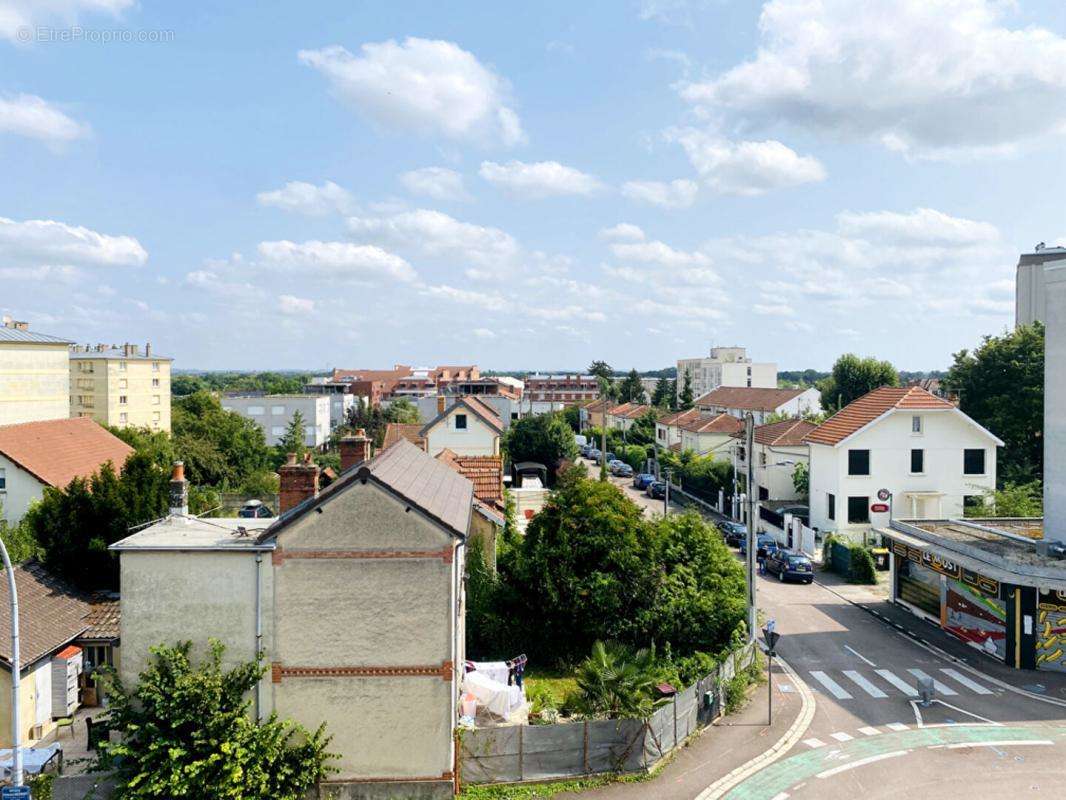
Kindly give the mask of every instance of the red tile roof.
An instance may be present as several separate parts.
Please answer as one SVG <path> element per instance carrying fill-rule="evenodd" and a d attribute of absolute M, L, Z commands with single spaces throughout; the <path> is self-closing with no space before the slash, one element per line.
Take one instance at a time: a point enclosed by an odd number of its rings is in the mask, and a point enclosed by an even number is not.
<path fill-rule="evenodd" d="M 419 434 L 424 436 L 441 421 L 450 415 L 458 406 L 464 406 L 489 427 L 498 434 L 503 434 L 503 424 L 498 414 L 492 407 L 472 396 L 460 396 L 449 406 L 430 421 L 421 427 Z"/>
<path fill-rule="evenodd" d="M 49 486 L 64 487 L 75 477 L 88 477 L 97 472 L 104 463 L 111 460 L 116 472 L 120 472 L 128 456 L 134 452 L 132 448 L 90 418 L 73 418 L 0 426 L 0 453 Z"/>
<path fill-rule="evenodd" d="M 502 433 L 503 428 L 499 413 L 493 407 L 474 396 L 463 396 L 462 400 L 470 407 L 478 411 L 492 427 L 496 428 L 498 432 Z"/>
<path fill-rule="evenodd" d="M 613 407 L 608 410 L 608 415 L 618 417 L 629 419 L 637 418 L 654 409 L 654 407 L 646 404 L 641 404 L 628 402 L 623 404 Z"/>
<path fill-rule="evenodd" d="M 687 410 L 674 412 L 659 419 L 658 423 L 668 426 L 681 425 L 685 423 L 698 418 L 701 413 L 697 408 L 692 408 Z"/>
<path fill-rule="evenodd" d="M 697 407 L 712 407 L 731 408 L 756 411 L 773 411 L 802 394 L 807 389 L 758 388 L 752 387 L 719 387 L 695 400 Z"/>
<path fill-rule="evenodd" d="M 790 446 L 801 446 L 806 444 L 805 437 L 819 426 L 817 424 L 800 418 L 794 418 L 754 427 L 754 438 L 757 443 L 765 445 Z M 735 436 L 743 437 L 744 433 L 742 428 Z"/>
<path fill-rule="evenodd" d="M 389 447 L 393 444 L 401 439 L 405 439 L 421 449 L 425 449 L 426 442 L 424 438 L 419 434 L 422 427 L 420 423 L 409 424 L 403 423 L 390 423 L 387 424 L 382 447 L 384 449 Z"/>
<path fill-rule="evenodd" d="M 743 429 L 743 422 L 734 416 L 722 413 L 717 415 L 710 415 L 698 417 L 681 424 L 682 430 L 697 433 L 719 433 L 731 435 L 739 430 Z"/>
<path fill-rule="evenodd" d="M 475 498 L 491 507 L 503 502 L 503 465 L 501 456 L 478 456 L 460 455 L 445 447 L 435 458 L 447 464 L 473 483 Z"/>
<path fill-rule="evenodd" d="M 85 618 L 91 607 L 84 596 L 49 573 L 38 562 L 30 561 L 14 567 L 16 588 L 19 602 L 20 652 L 20 664 L 30 664 L 66 645 L 90 626 Z M 11 623 L 8 582 L 0 579 L 0 630 L 10 631 Z M 12 659 L 10 636 L 0 636 L 0 658 L 9 665 Z"/>
<path fill-rule="evenodd" d="M 829 445 L 836 445 L 882 415 L 894 409 L 928 410 L 953 409 L 953 404 L 919 387 L 891 387 L 885 386 L 874 390 L 853 401 L 808 434 L 805 438 L 806 442 Z"/>

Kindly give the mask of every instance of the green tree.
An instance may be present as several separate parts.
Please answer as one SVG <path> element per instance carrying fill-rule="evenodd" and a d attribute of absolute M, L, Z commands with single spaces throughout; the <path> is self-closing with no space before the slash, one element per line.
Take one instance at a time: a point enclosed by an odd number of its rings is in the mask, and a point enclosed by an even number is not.
<path fill-rule="evenodd" d="M 306 449 L 305 419 L 301 411 L 295 410 L 278 445 L 279 452 L 287 457 L 287 454 L 292 453 L 296 454 L 298 460 L 302 458 Z"/>
<path fill-rule="evenodd" d="M 206 391 L 199 391 L 175 401 L 172 411 L 172 433 L 175 455 L 185 462 L 187 478 L 194 484 L 216 486 L 238 486 L 252 473 L 267 468 L 271 461 L 271 450 L 267 446 L 262 428 L 253 421 L 231 412 L 224 411 L 218 398 Z"/>
<path fill-rule="evenodd" d="M 798 462 L 793 469 L 792 478 L 794 488 L 797 494 L 805 498 L 809 495 L 809 486 L 810 472 L 808 464 L 804 462 Z"/>
<path fill-rule="evenodd" d="M 21 563 L 35 557 L 39 557 L 41 553 L 40 548 L 24 517 L 18 524 L 11 526 L 0 519 L 0 537 L 8 551 L 9 557 L 12 563 Z M 3 506 L 0 502 L 0 515 L 2 515 Z"/>
<path fill-rule="evenodd" d="M 1001 488 L 981 497 L 979 503 L 968 504 L 964 510 L 965 517 L 1041 517 L 1043 512 L 1042 486 L 1040 480 L 1024 484 L 1009 483 Z"/>
<path fill-rule="evenodd" d="M 228 670 L 222 668 L 223 645 L 212 639 L 210 654 L 199 664 L 192 663 L 189 642 L 151 648 L 152 661 L 140 675 L 137 686 L 127 690 L 113 672 L 105 679 L 109 695 L 111 727 L 121 735 L 116 741 L 102 741 L 97 767 L 110 772 L 116 780 L 116 800 L 168 800 L 175 797 L 203 800 L 300 800 L 332 771 L 324 725 L 312 732 L 295 723 L 279 720 L 275 713 L 260 723 L 249 716 L 250 696 L 267 669 L 261 657 Z"/>
<path fill-rule="evenodd" d="M 587 369 L 588 374 L 595 376 L 604 380 L 611 381 L 613 378 L 614 372 L 610 365 L 606 362 L 601 360 L 594 360 Z"/>
<path fill-rule="evenodd" d="M 665 377 L 660 377 L 657 381 L 651 400 L 652 404 L 660 408 L 665 409 L 671 408 L 674 402 L 674 393 L 669 379 Z"/>
<path fill-rule="evenodd" d="M 638 372 L 634 367 L 618 384 L 618 398 L 621 403 L 643 403 L 645 400 L 645 391 Z"/>
<path fill-rule="evenodd" d="M 1002 487 L 1009 483 L 1024 484 L 1043 479 L 1043 428 L 1045 331 L 1041 322 L 1021 327 L 997 337 L 987 335 L 975 351 L 963 350 L 957 353 L 944 381 L 947 390 L 958 395 L 961 410 L 1004 441 L 997 462 L 998 483 Z"/>
<path fill-rule="evenodd" d="M 580 423 L 581 409 L 577 404 L 565 406 L 562 411 L 563 418 L 575 433 L 580 433 Z"/>
<path fill-rule="evenodd" d="M 646 647 L 633 652 L 618 643 L 597 641 L 592 646 L 591 653 L 579 666 L 575 676 L 578 692 L 577 710 L 586 717 L 616 719 L 648 719 L 657 706 L 666 701 L 655 698 L 656 674 L 656 661 L 654 652 Z"/>
<path fill-rule="evenodd" d="M 654 409 L 650 409 L 634 420 L 626 435 L 626 441 L 630 443 L 642 445 L 650 445 L 654 443 L 656 434 L 656 423 L 659 417 L 659 412 Z"/>
<path fill-rule="evenodd" d="M 881 386 L 899 386 L 899 374 L 889 361 L 879 361 L 871 357 L 862 358 L 850 353 L 841 356 L 835 363 L 829 376 L 818 382 L 817 387 L 820 391 L 822 408 L 827 410 L 838 411 L 856 399 Z"/>
<path fill-rule="evenodd" d="M 687 410 L 692 408 L 694 404 L 694 400 L 691 376 L 690 370 L 686 369 L 683 377 L 682 388 L 678 396 L 678 408 L 681 410 Z"/>
<path fill-rule="evenodd" d="M 559 413 L 551 413 L 524 417 L 513 422 L 504 434 L 501 446 L 511 463 L 527 461 L 535 462 L 545 465 L 548 469 L 550 482 L 554 480 L 555 471 L 563 460 L 573 461 L 578 457 L 578 451 L 574 436 L 574 432 Z"/>
<path fill-rule="evenodd" d="M 385 422 L 409 424 L 415 424 L 421 422 L 421 416 L 417 407 L 409 400 L 405 398 L 399 398 L 392 401 L 384 411 Z"/>

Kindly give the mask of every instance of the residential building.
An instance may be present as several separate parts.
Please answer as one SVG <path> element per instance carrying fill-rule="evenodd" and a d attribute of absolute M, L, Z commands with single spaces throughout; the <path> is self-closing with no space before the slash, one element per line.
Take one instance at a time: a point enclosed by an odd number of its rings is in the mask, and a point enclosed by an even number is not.
<path fill-rule="evenodd" d="M 421 435 L 422 423 L 415 423 L 411 424 L 403 423 L 387 423 L 382 448 L 385 449 L 401 439 L 405 439 L 416 446 L 423 450 L 426 450 L 426 439 Z"/>
<path fill-rule="evenodd" d="M 70 370 L 68 349 L 71 342 L 61 338 L 29 330 L 28 323 L 14 320 L 5 315 L 0 322 L 0 425 L 66 418 L 70 417 Z"/>
<path fill-rule="evenodd" d="M 754 363 L 747 356 L 745 347 L 712 347 L 708 357 L 681 359 L 677 360 L 677 390 L 679 394 L 684 388 L 684 383 L 686 372 L 690 377 L 693 397 L 698 397 L 719 387 L 742 387 L 773 388 L 777 387 L 777 367 L 775 363 Z"/>
<path fill-rule="evenodd" d="M 757 499 L 773 501 L 786 500 L 806 500 L 806 495 L 796 490 L 793 476 L 798 465 L 809 466 L 810 456 L 806 436 L 819 427 L 816 423 L 799 418 L 793 418 L 754 427 L 753 435 L 754 481 Z M 747 458 L 744 429 L 734 433 L 735 465 L 739 475 L 747 475 Z"/>
<path fill-rule="evenodd" d="M 461 456 L 496 456 L 500 454 L 499 443 L 504 429 L 502 421 L 492 408 L 473 396 L 457 397 L 448 404 L 442 394 L 438 399 L 438 414 L 421 428 L 419 435 L 426 440 L 426 452 L 435 457 L 444 449 L 448 449 Z"/>
<path fill-rule="evenodd" d="M 303 390 L 305 394 L 329 396 L 330 402 L 330 426 L 332 430 L 346 423 L 350 411 L 359 403 L 370 406 L 370 400 L 353 392 L 353 384 L 333 382 L 323 378 L 314 378 L 311 382 L 305 385 Z"/>
<path fill-rule="evenodd" d="M 318 466 L 293 460 L 280 468 L 282 513 L 277 519 L 198 519 L 183 514 L 188 488 L 180 474 L 172 481 L 173 515 L 111 546 L 120 555 L 122 657 L 119 675 L 130 685 L 148 663 L 150 647 L 161 641 L 193 641 L 193 658 L 203 657 L 211 637 L 223 643 L 227 667 L 263 653 L 271 668 L 252 694 L 251 714 L 262 720 L 274 712 L 312 729 L 326 723 L 335 770 L 321 788 L 345 796 L 410 796 L 447 799 L 453 795 L 458 695 L 465 657 L 463 583 L 466 538 L 470 530 L 474 499 L 472 483 L 454 470 L 403 440 L 373 458 L 366 436 L 342 441 L 342 474 L 325 490 L 318 492 Z"/>
<path fill-rule="evenodd" d="M 1045 280 L 1046 268 L 1066 262 L 1066 247 L 1047 247 L 1042 243 L 1036 246 L 1033 252 L 1020 254 L 1016 272 L 1016 325 L 1026 325 L 1038 320 L 1045 322 L 1048 314 L 1047 291 Z"/>
<path fill-rule="evenodd" d="M 390 370 L 362 370 L 334 369 L 327 382 L 349 384 L 352 388 L 352 393 L 363 398 L 373 407 L 400 398 L 416 401 L 420 397 L 432 396 L 458 383 L 480 380 L 480 371 L 477 365 L 424 367 L 414 367 L 407 365 L 396 365 Z"/>
<path fill-rule="evenodd" d="M 506 431 L 512 421 L 520 418 L 522 409 L 523 383 L 511 378 L 490 377 L 470 380 L 456 380 L 440 390 L 437 395 L 418 398 L 416 403 L 423 420 L 433 419 L 437 412 L 438 397 L 443 396 L 448 400 L 461 396 L 472 396 L 493 409 L 502 422 Z"/>
<path fill-rule="evenodd" d="M 580 426 L 583 431 L 590 427 L 600 428 L 604 427 L 609 409 L 616 405 L 614 402 L 606 398 L 597 398 L 597 399 L 583 402 L 579 407 L 579 412 Z"/>
<path fill-rule="evenodd" d="M 756 425 L 764 424 L 771 415 L 784 415 L 790 417 L 821 413 L 820 392 L 813 388 L 802 389 L 796 388 L 744 388 L 720 387 L 700 397 L 695 401 L 695 406 L 705 413 L 727 413 L 743 419 L 748 412 L 752 413 Z"/>
<path fill-rule="evenodd" d="M 306 446 L 316 448 L 324 447 L 333 428 L 331 396 L 302 394 L 282 395 L 247 394 L 222 397 L 222 409 L 236 413 L 253 421 L 263 429 L 268 447 L 280 444 L 297 412 L 302 416 Z"/>
<path fill-rule="evenodd" d="M 15 526 L 34 502 L 40 500 L 46 487 L 64 488 L 76 477 L 89 478 L 109 461 L 119 474 L 129 456 L 134 450 L 90 418 L 61 419 L 0 426 L 0 521 Z"/>
<path fill-rule="evenodd" d="M 34 746 L 56 729 L 56 719 L 69 716 L 80 704 L 77 676 L 102 662 L 90 662 L 88 655 L 111 660 L 106 663 L 117 663 L 118 637 L 101 613 L 101 606 L 47 572 L 38 562 L 32 560 L 12 567 L 19 604 L 20 639 L 19 746 Z M 12 744 L 12 653 L 10 635 L 0 636 L 0 747 L 10 748 Z M 10 631 L 11 615 L 8 581 L 0 581 L 0 629 Z M 73 685 L 59 684 L 61 680 L 73 680 Z M 93 642 L 93 649 L 86 649 L 85 642 Z"/>
<path fill-rule="evenodd" d="M 680 450 L 682 439 L 682 425 L 691 422 L 700 417 L 701 413 L 696 407 L 687 410 L 674 412 L 666 415 L 656 421 L 656 443 L 658 447 L 663 448 Z"/>
<path fill-rule="evenodd" d="M 810 524 L 823 531 L 836 531 L 860 542 L 873 525 L 887 524 L 888 512 L 870 512 L 882 489 L 891 494 L 891 514 L 896 518 L 962 518 L 967 503 L 995 489 L 997 447 L 1004 443 L 961 411 L 957 406 L 918 387 L 880 387 L 855 400 L 804 437 L 810 448 Z"/>
<path fill-rule="evenodd" d="M 506 507 L 503 490 L 503 460 L 501 456 L 463 456 L 445 448 L 436 457 L 472 483 L 474 496 L 474 507 L 471 519 L 470 538 L 480 540 L 487 565 L 494 570 L 496 565 L 496 542 L 506 523 Z"/>
<path fill-rule="evenodd" d="M 608 427 L 621 430 L 629 430 L 638 419 L 650 411 L 654 410 L 654 406 L 636 403 L 625 403 L 610 408 L 607 412 L 606 417 Z"/>
<path fill-rule="evenodd" d="M 70 384 L 70 417 L 90 417 L 102 424 L 117 427 L 135 427 L 169 432 L 171 428 L 171 369 L 173 359 L 153 353 L 150 342 L 142 350 L 135 344 L 126 343 L 122 345 L 72 345 L 69 354 Z"/>
<path fill-rule="evenodd" d="M 600 393 L 599 381 L 596 376 L 584 374 L 554 374 L 548 375 L 535 374 L 525 377 L 522 407 L 523 412 L 537 414 L 560 410 L 568 406 L 582 403 L 598 398 Z"/>
<path fill-rule="evenodd" d="M 743 427 L 743 423 L 732 415 L 721 413 L 719 414 L 701 415 L 680 423 L 681 439 L 680 449 L 691 451 L 699 455 L 712 455 L 728 459 L 733 441 L 732 436 Z"/>

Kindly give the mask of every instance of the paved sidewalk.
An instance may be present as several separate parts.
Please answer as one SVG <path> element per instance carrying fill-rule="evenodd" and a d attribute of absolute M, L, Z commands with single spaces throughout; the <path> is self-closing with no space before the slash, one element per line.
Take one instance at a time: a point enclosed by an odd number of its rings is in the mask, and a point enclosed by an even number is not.
<path fill-rule="evenodd" d="M 889 601 L 887 584 L 874 587 L 848 584 L 844 579 L 832 572 L 820 571 L 816 574 L 816 581 L 842 598 L 866 609 L 883 621 L 889 627 L 943 652 L 990 677 L 1015 688 L 1038 695 L 1066 701 L 1066 674 L 1040 670 L 1021 670 L 1010 668 L 924 618 L 920 618 L 905 608 Z"/>
<path fill-rule="evenodd" d="M 766 726 L 769 699 L 766 683 L 756 686 L 747 706 L 732 716 L 724 717 L 690 742 L 654 778 L 641 782 L 615 784 L 581 793 L 580 797 L 598 800 L 624 800 L 653 797 L 668 800 L 691 800 L 715 781 L 769 749 L 788 731 L 800 713 L 802 699 L 790 679 L 775 662 L 773 681 L 773 726 Z"/>

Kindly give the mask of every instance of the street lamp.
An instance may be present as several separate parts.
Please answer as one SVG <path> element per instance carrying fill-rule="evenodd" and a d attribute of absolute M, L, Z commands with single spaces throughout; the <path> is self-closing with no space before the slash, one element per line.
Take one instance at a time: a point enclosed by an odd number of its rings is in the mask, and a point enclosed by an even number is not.
<path fill-rule="evenodd" d="M 10 597 L 12 655 L 12 694 L 11 703 L 12 747 L 13 757 L 12 784 L 17 787 L 23 786 L 23 762 L 20 744 L 20 657 L 18 603 L 14 571 L 4 542 L 0 538 L 0 552 L 7 575 Z"/>
<path fill-rule="evenodd" d="M 747 468 L 747 518 L 746 542 L 747 604 L 747 622 L 748 640 L 754 643 L 757 629 L 756 582 L 756 553 L 757 539 L 755 532 L 754 462 L 752 457 L 754 438 L 754 416 L 749 411 L 745 416 L 745 437 Z"/>

